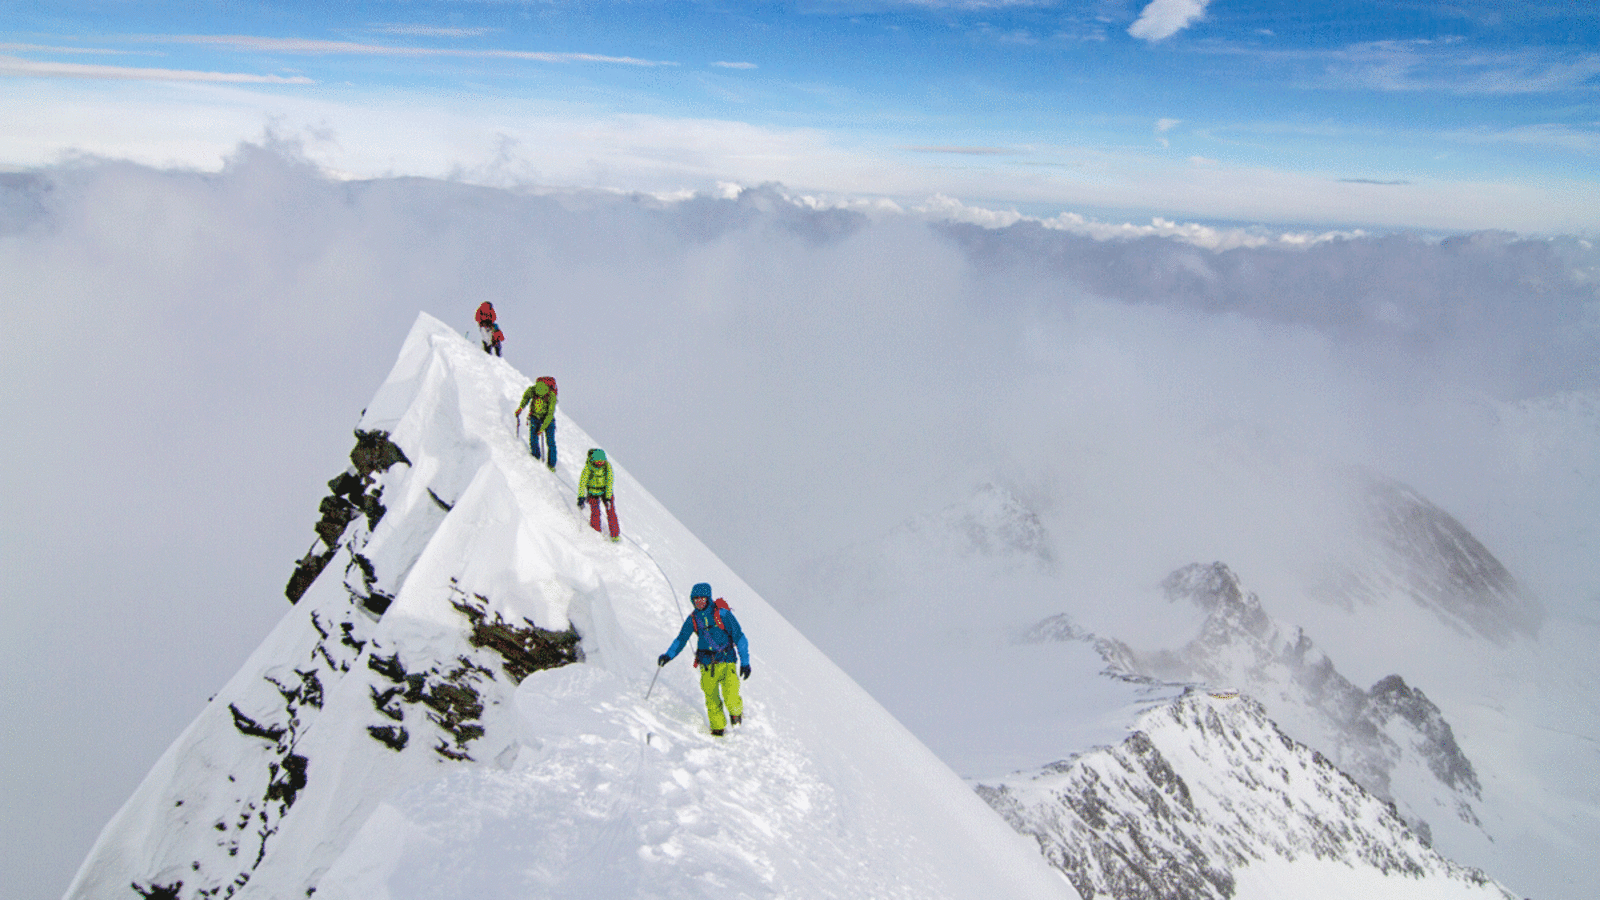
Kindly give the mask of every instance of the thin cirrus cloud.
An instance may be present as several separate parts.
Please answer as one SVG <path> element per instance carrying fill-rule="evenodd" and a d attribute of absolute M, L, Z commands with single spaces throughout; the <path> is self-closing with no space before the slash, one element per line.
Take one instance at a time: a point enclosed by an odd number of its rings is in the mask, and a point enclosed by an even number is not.
<path fill-rule="evenodd" d="M 1533 50 L 1499 52 L 1468 50 L 1451 41 L 1379 41 L 1349 46 L 1327 56 L 1327 76 L 1335 83 L 1388 92 L 1415 92 L 1436 91 L 1464 95 L 1512 95 L 1583 89 L 1600 71 L 1600 53 L 1587 53 L 1574 56 L 1557 56 Z"/>
<path fill-rule="evenodd" d="M 985 146 L 908 146 L 901 149 L 911 152 L 980 156 L 992 156 L 1009 155 L 1017 152 L 1008 148 Z"/>
<path fill-rule="evenodd" d="M 1493 144 L 1510 144 L 1535 147 L 1556 148 L 1588 153 L 1600 153 L 1600 122 L 1595 122 L 1586 130 L 1562 124 L 1538 124 L 1519 126 L 1499 130 L 1469 129 L 1452 132 L 1447 136 L 1452 140 L 1464 143 Z"/>
<path fill-rule="evenodd" d="M 1161 41 L 1188 27 L 1203 17 L 1210 0 L 1153 0 L 1144 9 L 1128 31 L 1129 35 L 1152 43 Z"/>
<path fill-rule="evenodd" d="M 374 26 L 372 30 L 378 33 L 394 35 L 436 37 L 480 37 L 498 30 L 489 28 L 471 28 L 445 27 L 395 23 Z"/>
<path fill-rule="evenodd" d="M 5 56 L 0 58 L 0 76 L 65 78 L 103 80 L 174 81 L 246 84 L 314 84 L 313 80 L 304 76 L 286 76 L 245 73 L 117 66 L 29 60 Z"/>
<path fill-rule="evenodd" d="M 0 53 L 43 53 L 66 54 L 99 55 L 123 55 L 148 54 L 154 51 L 133 51 L 86 47 L 38 45 L 34 44 L 10 43 L 0 43 Z"/>
<path fill-rule="evenodd" d="M 423 57 L 446 57 L 504 59 L 556 63 L 599 63 L 646 67 L 675 66 L 676 62 L 584 53 L 528 51 L 513 50 L 412 47 L 342 41 L 294 38 L 280 38 L 244 35 L 161 35 L 141 38 L 153 42 L 225 47 L 233 50 L 328 55 Z"/>

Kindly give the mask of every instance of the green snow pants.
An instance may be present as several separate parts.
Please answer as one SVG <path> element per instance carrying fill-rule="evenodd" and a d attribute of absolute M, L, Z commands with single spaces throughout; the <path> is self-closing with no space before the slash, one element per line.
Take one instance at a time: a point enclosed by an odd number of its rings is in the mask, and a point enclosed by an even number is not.
<path fill-rule="evenodd" d="M 710 726 L 713 731 L 724 730 L 727 724 L 724 712 L 724 705 L 728 714 L 742 716 L 743 709 L 737 663 L 726 662 L 701 667 L 700 681 L 705 697 Z"/>

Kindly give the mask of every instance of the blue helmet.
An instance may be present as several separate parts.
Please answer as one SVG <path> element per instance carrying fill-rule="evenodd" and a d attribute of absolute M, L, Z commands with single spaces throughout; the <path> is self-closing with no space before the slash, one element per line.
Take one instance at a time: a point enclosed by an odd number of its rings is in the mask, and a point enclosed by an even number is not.
<path fill-rule="evenodd" d="M 691 591 L 691 599 L 703 597 L 709 600 L 712 595 L 711 586 L 707 583 L 702 582 L 694 585 Z"/>

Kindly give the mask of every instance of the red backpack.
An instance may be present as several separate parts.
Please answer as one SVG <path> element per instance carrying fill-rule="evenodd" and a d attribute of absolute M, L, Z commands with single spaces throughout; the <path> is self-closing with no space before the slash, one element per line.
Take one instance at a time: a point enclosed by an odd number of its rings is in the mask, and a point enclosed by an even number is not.
<path fill-rule="evenodd" d="M 722 598 L 717 598 L 711 606 L 713 614 L 713 619 L 717 628 L 727 631 L 720 615 L 721 610 L 731 610 L 729 604 Z M 699 618 L 691 614 L 691 618 L 698 638 L 700 629 Z M 700 664 L 699 654 L 697 650 L 693 666 L 697 668 Z"/>
<path fill-rule="evenodd" d="M 551 376 L 542 376 L 536 379 L 537 382 L 546 384 L 549 387 L 551 399 L 555 399 L 557 395 L 557 387 L 555 379 Z"/>
<path fill-rule="evenodd" d="M 489 324 L 491 325 L 496 322 L 496 314 L 491 302 L 485 300 L 478 308 L 476 314 L 476 321 L 481 325 Z"/>

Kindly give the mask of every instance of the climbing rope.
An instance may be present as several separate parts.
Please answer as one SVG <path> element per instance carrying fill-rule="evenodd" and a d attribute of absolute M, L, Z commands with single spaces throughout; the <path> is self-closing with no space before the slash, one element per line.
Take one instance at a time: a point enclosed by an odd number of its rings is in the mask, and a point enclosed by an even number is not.
<path fill-rule="evenodd" d="M 631 534 L 620 535 L 636 547 L 653 563 L 667 585 L 674 604 L 675 610 L 680 617 L 685 616 L 677 593 L 671 580 L 659 562 L 648 549 L 633 538 Z M 551 470 L 558 480 L 571 494 L 576 494 L 576 486 L 570 483 L 558 472 Z"/>

